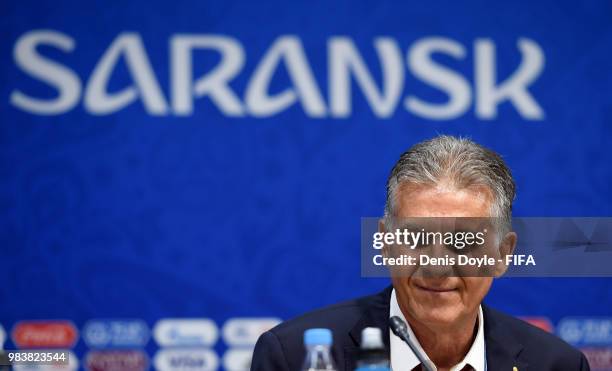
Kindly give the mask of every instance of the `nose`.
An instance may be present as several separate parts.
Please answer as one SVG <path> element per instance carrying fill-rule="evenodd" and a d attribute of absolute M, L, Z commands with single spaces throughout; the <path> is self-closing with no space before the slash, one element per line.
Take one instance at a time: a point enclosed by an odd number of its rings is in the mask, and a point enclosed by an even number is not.
<path fill-rule="evenodd" d="M 456 275 L 456 265 L 457 259 L 455 255 L 444 246 L 439 244 L 435 244 L 423 249 L 419 258 L 419 266 L 415 273 L 420 276 L 430 278 L 444 278 Z"/>

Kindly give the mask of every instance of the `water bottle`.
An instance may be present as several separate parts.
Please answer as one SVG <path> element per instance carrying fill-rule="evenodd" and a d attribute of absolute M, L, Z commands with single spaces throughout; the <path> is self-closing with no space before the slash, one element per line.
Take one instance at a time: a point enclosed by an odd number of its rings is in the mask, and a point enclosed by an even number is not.
<path fill-rule="evenodd" d="M 307 352 L 306 357 L 303 364 L 302 371 L 336 371 L 336 368 L 332 358 L 330 350 L 332 343 L 332 333 L 329 329 L 319 328 L 306 330 L 304 333 L 304 342 Z"/>
<path fill-rule="evenodd" d="M 357 361 L 357 367 L 355 371 L 390 371 L 389 365 L 389 361 L 382 338 L 382 331 L 378 328 L 369 327 L 363 330 L 361 336 L 361 345 Z"/>

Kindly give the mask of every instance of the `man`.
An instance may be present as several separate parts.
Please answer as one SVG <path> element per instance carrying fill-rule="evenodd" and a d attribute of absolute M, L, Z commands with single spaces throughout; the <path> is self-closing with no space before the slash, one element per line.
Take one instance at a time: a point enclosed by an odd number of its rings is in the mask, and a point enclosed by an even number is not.
<path fill-rule="evenodd" d="M 303 315 L 283 323 L 262 335 L 256 344 L 251 371 L 300 370 L 305 354 L 301 336 L 307 328 L 323 327 L 333 330 L 334 342 L 332 351 L 338 370 L 354 370 L 362 330 L 367 327 L 382 328 L 392 368 L 397 371 L 420 370 L 421 364 L 406 344 L 389 330 L 389 317 L 398 316 L 407 323 L 410 335 L 432 368 L 439 370 L 511 371 L 528 369 L 535 371 L 558 370 L 589 370 L 589 366 L 584 356 L 558 338 L 522 321 L 503 314 L 481 304 L 493 281 L 493 276 L 472 277 L 444 274 L 421 274 L 426 267 L 418 267 L 409 275 L 392 275 L 392 286 L 378 294 L 339 304 Z M 416 145 L 402 155 L 392 170 L 387 183 L 387 198 L 384 221 L 380 226 L 380 230 L 388 230 L 392 221 L 404 218 L 490 217 L 502 221 L 501 234 L 496 247 L 501 255 L 513 253 L 517 236 L 509 228 L 515 185 L 509 169 L 499 155 L 469 140 L 446 136 L 440 136 Z"/>

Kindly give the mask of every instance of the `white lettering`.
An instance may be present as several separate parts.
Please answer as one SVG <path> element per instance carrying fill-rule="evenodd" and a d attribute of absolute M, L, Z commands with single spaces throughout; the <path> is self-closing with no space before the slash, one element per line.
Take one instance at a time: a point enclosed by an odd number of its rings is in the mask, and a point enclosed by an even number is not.
<path fill-rule="evenodd" d="M 273 115 L 285 109 L 293 104 L 299 99 L 307 115 L 313 117 L 324 117 L 326 113 L 326 108 L 322 97 L 313 74 L 308 63 L 301 41 L 295 36 L 283 36 L 276 40 L 257 67 L 248 85 L 245 96 L 245 101 L 251 114 L 258 117 L 264 117 Z M 284 62 L 295 89 L 289 88 L 273 96 L 269 96 L 268 89 L 275 71 L 282 59 Z"/>
<path fill-rule="evenodd" d="M 208 95 L 223 113 L 229 116 L 244 116 L 244 109 L 239 99 L 229 86 L 229 82 L 240 72 L 243 67 L 245 59 L 243 48 L 237 40 L 228 37 L 218 36 L 178 35 L 171 38 L 171 62 L 172 102 L 174 112 L 178 115 L 190 115 L 193 111 L 193 96 L 202 97 Z M 221 54 L 221 59 L 214 69 L 193 83 L 192 49 L 199 48 L 213 49 Z"/>
<path fill-rule="evenodd" d="M 521 63 L 516 71 L 502 83 L 496 86 L 496 68 L 495 45 L 490 39 L 480 39 L 475 42 L 475 68 L 477 101 L 476 102 L 476 116 L 482 119 L 493 119 L 497 117 L 497 106 L 502 102 L 507 100 L 511 101 L 521 115 L 529 120 L 543 120 L 544 112 L 537 102 L 527 90 L 528 86 L 541 74 L 544 64 L 544 55 L 540 47 L 533 41 L 522 37 L 517 43 L 522 55 Z"/>
<path fill-rule="evenodd" d="M 465 113 L 471 103 L 472 98 L 470 86 L 466 79 L 461 75 L 434 62 L 430 56 L 435 52 L 443 52 L 457 59 L 464 59 L 466 52 L 462 45 L 452 40 L 445 38 L 427 38 L 414 44 L 408 53 L 408 60 L 409 66 L 414 75 L 423 81 L 445 92 L 449 97 L 448 102 L 443 104 L 434 104 L 425 102 L 414 96 L 408 96 L 405 101 L 405 106 L 407 110 L 419 116 L 434 120 L 445 120 L 455 118 Z"/>
<path fill-rule="evenodd" d="M 363 60 L 350 39 L 345 37 L 333 37 L 329 43 L 329 58 L 328 62 L 329 68 L 330 109 L 333 117 L 348 117 L 351 112 L 351 104 L 350 73 L 353 73 L 356 80 L 376 116 L 383 118 L 388 117 L 395 111 L 404 83 L 404 71 L 402 67 L 402 60 L 401 53 L 395 41 L 389 38 L 377 38 L 374 43 L 381 62 L 383 79 L 383 93 L 379 92 Z"/>
<path fill-rule="evenodd" d="M 49 45 L 57 48 L 65 52 L 70 52 L 76 47 L 73 39 L 65 34 L 53 31 L 40 30 L 26 33 L 17 40 L 13 53 L 16 64 L 26 73 L 52 86 L 58 90 L 58 97 L 51 99 L 42 99 L 29 96 L 18 90 L 12 91 L 10 97 L 11 104 L 25 111 L 41 115 L 56 115 L 64 113 L 72 109 L 78 103 L 81 92 L 81 82 L 78 76 L 70 69 L 60 64 L 42 56 L 36 50 L 38 45 Z"/>
<path fill-rule="evenodd" d="M 133 102 L 139 95 L 142 99 L 145 109 L 150 115 L 163 115 L 167 113 L 168 107 L 154 73 L 139 35 L 135 33 L 121 33 L 113 42 L 104 54 L 95 68 L 85 90 L 84 104 L 86 109 L 93 114 L 100 115 L 110 114 L 119 110 Z M 135 86 L 129 86 L 117 93 L 109 94 L 107 88 L 111 76 L 121 55 L 124 55 L 128 69 L 135 83 Z"/>

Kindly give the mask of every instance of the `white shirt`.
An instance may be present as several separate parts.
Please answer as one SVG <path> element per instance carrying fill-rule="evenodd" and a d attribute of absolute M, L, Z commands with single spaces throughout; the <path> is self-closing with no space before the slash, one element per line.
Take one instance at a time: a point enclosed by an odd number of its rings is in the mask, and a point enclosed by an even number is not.
<path fill-rule="evenodd" d="M 485 371 L 485 351 L 484 328 L 483 316 L 481 307 L 479 307 L 478 316 L 478 328 L 476 336 L 472 345 L 465 357 L 461 362 L 450 369 L 452 371 L 457 371 L 462 370 L 468 364 L 476 371 Z M 391 369 L 397 371 L 409 371 L 421 364 L 414 354 L 406 343 L 398 337 L 390 330 L 390 357 Z M 393 288 L 390 301 L 390 317 L 397 316 L 401 318 L 407 325 L 407 329 L 411 339 L 413 340 L 418 350 L 425 356 L 431 367 L 435 370 L 438 370 L 423 349 L 404 316 L 397 301 L 395 290 Z"/>

